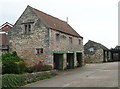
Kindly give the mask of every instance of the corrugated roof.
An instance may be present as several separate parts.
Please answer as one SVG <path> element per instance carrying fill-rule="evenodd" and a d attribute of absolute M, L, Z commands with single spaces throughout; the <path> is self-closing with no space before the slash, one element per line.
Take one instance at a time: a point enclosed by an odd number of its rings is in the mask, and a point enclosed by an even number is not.
<path fill-rule="evenodd" d="M 59 30 L 58 31 L 66 33 L 70 35 L 83 38 L 83 37 L 78 34 L 68 23 L 57 18 L 47 14 L 43 12 L 29 6 L 28 7 L 32 8 L 32 9 L 37 15 L 44 23 L 47 27 L 55 30 Z"/>

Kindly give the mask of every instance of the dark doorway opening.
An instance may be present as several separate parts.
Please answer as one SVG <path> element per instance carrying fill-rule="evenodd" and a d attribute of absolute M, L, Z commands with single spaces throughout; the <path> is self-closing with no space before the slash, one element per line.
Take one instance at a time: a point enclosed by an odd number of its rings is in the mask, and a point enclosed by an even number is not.
<path fill-rule="evenodd" d="M 76 53 L 77 61 L 77 67 L 81 67 L 82 65 L 82 53 Z"/>
<path fill-rule="evenodd" d="M 67 53 L 67 69 L 71 69 L 74 68 L 74 53 Z"/>
<path fill-rule="evenodd" d="M 61 70 L 63 70 L 63 54 L 55 53 L 54 54 L 54 59 L 53 57 L 54 61 L 54 69 Z"/>
<path fill-rule="evenodd" d="M 113 60 L 115 61 L 119 60 L 119 54 L 118 53 L 114 53 L 113 56 Z"/>

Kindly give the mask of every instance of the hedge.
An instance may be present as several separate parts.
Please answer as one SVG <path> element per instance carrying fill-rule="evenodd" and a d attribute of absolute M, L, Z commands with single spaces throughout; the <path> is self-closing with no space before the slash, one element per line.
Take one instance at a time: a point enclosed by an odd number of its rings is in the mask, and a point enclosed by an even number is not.
<path fill-rule="evenodd" d="M 4 53 L 1 55 L 2 61 L 7 60 L 19 61 L 23 61 L 24 60 L 19 57 L 18 56 L 16 51 L 11 52 L 13 53 Z"/>
<path fill-rule="evenodd" d="M 24 72 L 26 69 L 25 63 L 23 61 L 15 62 L 12 60 L 4 60 L 2 63 L 2 74 L 17 74 L 24 73 Z"/>

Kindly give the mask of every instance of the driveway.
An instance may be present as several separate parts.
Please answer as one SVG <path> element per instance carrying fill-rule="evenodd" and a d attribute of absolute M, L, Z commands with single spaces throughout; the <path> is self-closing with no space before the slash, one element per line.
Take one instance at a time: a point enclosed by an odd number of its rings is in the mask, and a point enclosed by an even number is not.
<path fill-rule="evenodd" d="M 30 84 L 23 86 L 26 87 L 118 87 L 118 62 L 112 62 L 110 63 L 93 64 L 86 64 L 86 66 L 72 70 L 61 72 L 60 75 L 57 76 L 53 78 L 40 81 Z"/>

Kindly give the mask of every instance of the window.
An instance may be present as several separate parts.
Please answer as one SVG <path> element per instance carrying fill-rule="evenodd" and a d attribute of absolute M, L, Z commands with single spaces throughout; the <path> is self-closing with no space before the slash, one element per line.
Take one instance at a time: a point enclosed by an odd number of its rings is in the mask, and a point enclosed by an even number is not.
<path fill-rule="evenodd" d="M 28 24 L 28 31 L 31 32 L 31 24 Z"/>
<path fill-rule="evenodd" d="M 60 41 L 60 34 L 56 34 L 56 40 L 59 41 Z"/>
<path fill-rule="evenodd" d="M 25 23 L 25 34 L 27 34 L 27 25 Z"/>
<path fill-rule="evenodd" d="M 90 52 L 94 52 L 94 48 L 90 48 L 88 49 Z"/>
<path fill-rule="evenodd" d="M 69 37 L 69 43 L 72 43 L 72 37 Z"/>
<path fill-rule="evenodd" d="M 43 48 L 36 48 L 35 52 L 36 50 L 36 55 L 44 54 L 43 53 Z"/>
<path fill-rule="evenodd" d="M 81 45 L 81 40 L 79 38 L 78 43 L 79 41 L 79 45 Z"/>
<path fill-rule="evenodd" d="M 30 34 L 31 32 L 31 24 L 30 23 L 26 23 L 25 25 L 24 23 L 24 33 L 26 34 Z"/>

